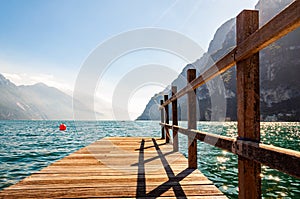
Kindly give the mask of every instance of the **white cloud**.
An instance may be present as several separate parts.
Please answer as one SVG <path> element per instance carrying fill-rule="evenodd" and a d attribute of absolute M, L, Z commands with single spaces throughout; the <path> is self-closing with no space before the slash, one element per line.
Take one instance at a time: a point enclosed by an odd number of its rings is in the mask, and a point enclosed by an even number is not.
<path fill-rule="evenodd" d="M 15 84 L 19 86 L 20 85 L 32 85 L 38 83 L 43 83 L 49 86 L 54 87 L 68 94 L 72 94 L 73 86 L 66 82 L 57 78 L 50 74 L 46 74 L 36 73 L 32 74 L 22 73 L 2 73 L 5 77 Z"/>
<path fill-rule="evenodd" d="M 4 75 L 8 79 L 12 82 L 17 85 L 32 85 L 40 82 L 52 87 L 54 87 L 70 95 L 73 93 L 74 85 L 77 75 L 77 70 L 75 66 L 70 66 L 58 65 L 54 63 L 48 63 L 47 61 L 37 60 L 13 60 L 7 57 L 0 56 L 0 65 L 1 69 L 0 73 Z"/>

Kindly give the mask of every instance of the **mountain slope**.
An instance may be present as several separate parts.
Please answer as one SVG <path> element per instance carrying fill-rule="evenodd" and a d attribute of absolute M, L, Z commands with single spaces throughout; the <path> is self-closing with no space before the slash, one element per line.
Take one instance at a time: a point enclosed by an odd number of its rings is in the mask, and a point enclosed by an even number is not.
<path fill-rule="evenodd" d="M 300 61 L 299 57 L 300 51 L 300 30 L 298 29 L 281 39 L 275 42 L 260 52 L 260 71 L 261 93 L 261 118 L 266 121 L 272 120 L 289 121 L 300 121 L 300 79 L 296 77 L 300 70 Z M 225 105 L 226 109 L 224 114 L 216 114 L 212 115 L 212 113 L 222 109 L 222 106 L 218 107 L 218 104 L 213 102 L 216 98 L 214 94 L 222 91 L 218 86 L 215 80 L 197 89 L 198 107 L 199 105 L 198 116 L 198 120 L 223 120 L 224 116 L 232 120 L 236 120 L 236 69 L 234 67 L 221 75 L 225 90 Z M 205 54 L 193 64 L 188 64 L 183 70 L 179 77 L 171 83 L 181 88 L 186 85 L 185 78 L 186 80 L 186 72 L 188 68 L 195 68 L 198 75 L 204 71 L 213 64 L 213 62 L 219 59 L 232 49 L 236 44 L 235 36 L 236 32 L 235 19 L 230 19 L 219 28 L 209 46 L 208 52 Z M 260 10 L 260 25 L 264 24 L 279 12 L 292 2 L 292 0 L 260 0 L 256 6 L 256 9 Z M 155 95 L 149 102 L 141 116 L 136 119 L 140 120 L 143 119 L 160 120 L 160 114 L 158 110 L 158 106 L 163 94 L 170 94 L 170 90 L 166 89 L 165 91 Z M 178 102 L 180 110 L 179 116 L 182 120 L 186 120 L 186 98 L 181 98 Z"/>
<path fill-rule="evenodd" d="M 12 83 L 2 75 L 0 74 L 0 115 L 0 119 L 4 120 L 7 119 L 22 119 L 26 120 L 39 119 L 61 120 L 66 119 L 73 119 L 72 97 L 62 92 L 57 89 L 52 87 L 48 87 L 47 85 L 40 83 L 34 85 L 26 86 L 17 86 Z M 82 104 L 79 108 L 83 115 L 86 112 L 92 112 L 89 110 Z"/>

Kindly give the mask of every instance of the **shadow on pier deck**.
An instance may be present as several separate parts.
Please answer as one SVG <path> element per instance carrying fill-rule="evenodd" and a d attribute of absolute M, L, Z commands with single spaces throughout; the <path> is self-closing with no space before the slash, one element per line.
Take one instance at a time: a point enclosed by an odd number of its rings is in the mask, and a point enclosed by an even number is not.
<path fill-rule="evenodd" d="M 300 179 L 300 152 L 260 143 L 260 93 L 259 70 L 259 51 L 294 30 L 300 27 L 300 0 L 295 0 L 280 13 L 263 26 L 259 27 L 259 18 L 258 11 L 244 10 L 237 16 L 236 31 L 237 46 L 225 55 L 199 76 L 196 77 L 196 69 L 188 69 L 187 74 L 187 85 L 177 92 L 177 87 L 172 85 L 172 96 L 165 95 L 161 103 L 161 117 L 162 133 L 161 137 L 167 139 L 137 138 L 104 138 L 56 162 L 16 184 L 5 189 L 0 193 L 0 197 L 11 198 L 79 198 L 87 197 L 108 198 L 213 198 L 227 198 L 197 169 L 197 140 L 206 143 L 238 155 L 239 198 L 261 198 L 261 163 Z M 235 65 L 237 72 L 237 93 L 238 137 L 234 138 L 198 131 L 196 121 L 196 93 L 197 89 L 216 76 L 223 73 Z M 177 99 L 185 95 L 188 96 L 187 110 L 188 118 L 188 128 L 178 127 Z M 178 151 L 178 132 L 188 136 L 188 161 Z M 169 105 L 172 105 L 172 126 L 169 122 Z M 171 139 L 170 131 L 172 131 L 173 145 L 167 144 Z"/>
<path fill-rule="evenodd" d="M 161 198 L 226 198 L 198 169 L 188 169 L 187 159 L 183 155 L 178 152 L 174 152 L 172 145 L 165 143 L 165 140 L 149 138 L 115 137 L 102 139 L 52 164 L 38 172 L 31 175 L 18 183 L 3 190 L 0 194 L 0 198 L 81 198 L 85 197 L 92 198 Z"/>

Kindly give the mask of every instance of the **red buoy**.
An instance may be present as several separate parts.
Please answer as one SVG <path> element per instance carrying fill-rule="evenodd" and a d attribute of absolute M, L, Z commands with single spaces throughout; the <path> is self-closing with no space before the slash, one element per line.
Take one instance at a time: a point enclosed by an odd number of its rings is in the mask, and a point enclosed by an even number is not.
<path fill-rule="evenodd" d="M 61 123 L 59 127 L 60 131 L 65 131 L 67 127 L 66 126 L 66 125 L 62 123 L 62 125 Z"/>

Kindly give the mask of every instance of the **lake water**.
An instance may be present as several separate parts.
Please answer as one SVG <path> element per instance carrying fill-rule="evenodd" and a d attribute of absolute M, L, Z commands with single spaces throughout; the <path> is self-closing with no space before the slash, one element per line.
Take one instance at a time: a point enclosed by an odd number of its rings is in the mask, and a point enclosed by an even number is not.
<path fill-rule="evenodd" d="M 85 121 L 63 121 L 67 126 L 67 131 L 63 132 L 59 131 L 58 126 L 62 121 L 0 121 L 0 190 L 14 184 L 32 173 L 41 169 L 53 162 L 101 138 L 111 136 L 160 136 L 160 127 L 157 121 L 144 121 L 128 122 L 106 121 L 89 122 Z M 208 178 L 214 182 L 216 186 L 230 198 L 237 198 L 238 190 L 237 186 L 238 182 L 237 173 L 237 156 L 206 144 L 198 142 L 198 162 L 199 168 Z M 262 165 L 262 192 L 264 198 L 300 198 L 300 179 L 297 179 Z M 300 151 L 300 123 L 261 123 L 261 139 L 262 143 L 291 149 Z M 198 129 L 204 131 L 234 137 L 237 135 L 236 122 L 230 122 L 220 123 L 214 122 L 198 122 Z M 187 140 L 186 136 L 179 134 L 180 144 L 180 151 L 187 157 Z M 181 126 L 186 127 L 187 122 L 180 122 Z"/>

